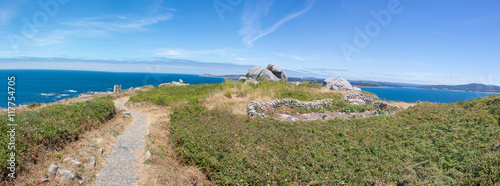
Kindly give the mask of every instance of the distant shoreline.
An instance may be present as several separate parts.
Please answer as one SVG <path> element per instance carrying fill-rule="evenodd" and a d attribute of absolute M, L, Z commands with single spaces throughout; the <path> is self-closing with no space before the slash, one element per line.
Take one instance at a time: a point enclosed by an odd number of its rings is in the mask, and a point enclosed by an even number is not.
<path fill-rule="evenodd" d="M 496 92 L 488 92 L 472 91 L 455 90 L 445 89 L 447 90 L 443 89 L 430 89 L 426 88 L 410 87 L 376 87 L 362 86 L 358 86 L 356 87 L 363 88 L 408 88 L 413 89 L 430 90 L 434 90 L 451 91 L 463 92 L 472 93 L 481 93 L 496 94 L 500 94 L 500 93 Z"/>

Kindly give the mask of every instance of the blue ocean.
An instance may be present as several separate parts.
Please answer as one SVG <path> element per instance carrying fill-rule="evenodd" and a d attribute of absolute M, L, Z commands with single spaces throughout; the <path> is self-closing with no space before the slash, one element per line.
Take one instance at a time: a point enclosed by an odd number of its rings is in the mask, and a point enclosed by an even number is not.
<path fill-rule="evenodd" d="M 91 91 L 98 92 L 113 92 L 113 85 L 121 85 L 123 90 L 133 87 L 138 87 L 146 85 L 151 85 L 158 86 L 159 84 L 174 81 L 178 81 L 182 79 L 184 83 L 194 84 L 211 83 L 219 83 L 225 81 L 221 78 L 203 77 L 197 75 L 175 74 L 143 73 L 126 73 L 82 71 L 46 70 L 0 70 L 0 79 L 4 79 L 0 83 L 0 90 L 5 90 L 0 92 L 0 107 L 7 108 L 7 100 L 8 94 L 7 92 L 8 76 L 15 76 L 15 103 L 18 105 L 25 105 L 35 102 L 44 103 L 55 102 L 67 98 L 76 97 L 81 94 Z"/>
<path fill-rule="evenodd" d="M 50 70 L 0 70 L 0 78 L 4 79 L 2 84 L 0 80 L 0 90 L 5 90 L 0 92 L 0 107 L 7 108 L 7 85 L 9 76 L 15 76 L 15 96 L 17 105 L 26 105 L 34 102 L 43 103 L 55 102 L 67 98 L 71 98 L 91 91 L 98 92 L 112 92 L 114 85 L 121 85 L 123 89 L 148 85 L 158 86 L 159 84 L 174 81 L 181 79 L 186 83 L 192 84 L 213 83 L 219 83 L 225 81 L 221 78 L 207 77 L 203 77 L 196 75 L 176 74 L 142 73 L 110 72 L 78 71 Z M 424 101 L 442 103 L 447 103 L 470 100 L 491 95 L 490 93 L 465 92 L 456 91 L 434 90 L 407 88 L 362 88 L 363 90 L 375 93 L 384 100 L 411 102 Z"/>
<path fill-rule="evenodd" d="M 459 91 L 437 90 L 428 89 L 407 88 L 361 88 L 362 90 L 370 92 L 375 93 L 380 99 L 390 101 L 414 102 L 421 101 L 427 102 L 442 103 L 451 103 L 461 101 L 466 101 L 475 99 L 481 97 L 486 97 L 494 94 L 490 93 L 471 92 Z"/>

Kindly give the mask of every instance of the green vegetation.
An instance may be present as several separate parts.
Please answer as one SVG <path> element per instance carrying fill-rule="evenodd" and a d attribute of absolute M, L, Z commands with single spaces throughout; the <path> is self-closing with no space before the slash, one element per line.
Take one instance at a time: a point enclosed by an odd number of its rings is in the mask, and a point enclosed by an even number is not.
<path fill-rule="evenodd" d="M 88 130 L 101 124 L 112 116 L 115 111 L 114 105 L 109 96 L 107 97 L 97 98 L 89 101 L 76 103 L 71 105 L 66 105 L 58 104 L 33 111 L 28 111 L 16 114 L 15 118 L 18 125 L 16 129 L 16 141 L 15 151 L 17 159 L 16 165 L 18 166 L 26 158 L 31 156 L 36 158 L 39 148 L 48 148 L 56 146 L 61 146 L 66 142 L 71 141 L 76 139 L 82 131 Z M 11 129 L 7 125 L 8 119 L 7 114 L 0 115 L 0 143 L 4 144 L 0 146 L 0 163 L 3 173 L 5 174 L 10 152 L 7 145 L 10 141 L 9 133 L 6 132 Z"/>
<path fill-rule="evenodd" d="M 377 117 L 344 119 L 339 118 L 304 122 L 289 123 L 270 118 L 250 118 L 246 116 L 233 114 L 227 107 L 217 107 L 209 110 L 201 104 L 181 104 L 174 107 L 171 116 L 170 130 L 178 156 L 184 163 L 195 165 L 205 172 L 213 184 L 242 185 L 252 185 L 275 184 L 284 185 L 297 184 L 302 185 L 314 183 L 328 185 L 344 184 L 355 185 L 381 184 L 402 185 L 408 184 L 413 185 L 492 185 L 500 183 L 500 94 L 467 102 L 448 104 L 422 103 L 390 116 L 384 115 L 393 111 L 376 111 Z M 219 92 L 226 94 L 230 90 L 232 96 L 255 98 L 259 96 L 266 96 L 274 98 L 292 98 L 304 101 L 328 98 L 340 100 L 340 93 L 315 91 L 316 85 L 307 83 L 300 86 L 290 86 L 283 82 L 262 82 L 256 85 L 230 81 L 216 85 L 197 85 L 181 87 L 165 87 L 155 88 L 131 100 L 168 104 L 194 99 L 201 103 L 211 94 Z M 339 100 L 335 108 L 347 112 L 353 112 L 374 109 L 369 106 L 351 106 Z"/>
<path fill-rule="evenodd" d="M 421 104 L 393 116 L 383 116 L 352 120 L 337 119 L 324 121 L 289 123 L 271 119 L 254 119 L 230 114 L 223 110 L 208 110 L 199 104 L 175 108 L 171 116 L 172 135 L 181 159 L 188 164 L 194 164 L 206 172 L 214 184 L 280 184 L 291 183 L 306 184 L 312 181 L 327 185 L 344 183 L 351 184 L 436 184 L 491 185 L 500 181 L 500 126 L 499 121 L 500 95 L 457 104 Z"/>
<path fill-rule="evenodd" d="M 41 106 L 41 103 L 37 103 L 35 102 L 30 104 L 26 107 L 30 108 L 33 108 Z"/>
<path fill-rule="evenodd" d="M 296 99 L 303 101 L 309 101 L 328 98 L 339 100 L 343 96 L 339 93 L 333 92 L 314 92 L 309 89 L 318 89 L 323 86 L 313 82 L 305 82 L 297 86 L 292 86 L 283 81 L 275 82 L 265 81 L 261 79 L 260 83 L 256 85 L 252 84 L 245 84 L 240 81 L 234 81 L 226 79 L 224 83 L 218 84 L 204 84 L 184 86 L 165 86 L 154 88 L 148 91 L 138 93 L 130 98 L 130 100 L 135 102 L 148 101 L 160 105 L 167 105 L 172 106 L 172 104 L 188 101 L 190 103 L 195 103 L 202 102 L 211 94 L 221 91 L 223 91 L 225 97 L 231 98 L 233 94 L 237 95 L 240 97 L 248 97 L 253 98 L 257 96 L 264 96 L 273 97 L 279 99 L 287 98 Z M 255 95 L 258 91 L 259 95 Z"/>
<path fill-rule="evenodd" d="M 154 88 L 148 91 L 138 93 L 130 98 L 130 101 L 140 102 L 144 101 L 148 101 L 160 105 L 168 105 L 170 106 L 175 103 L 188 101 L 190 103 L 198 103 L 199 101 L 204 99 L 217 90 L 221 90 L 221 84 L 199 84 L 201 85 L 177 86 L 165 86 Z"/>

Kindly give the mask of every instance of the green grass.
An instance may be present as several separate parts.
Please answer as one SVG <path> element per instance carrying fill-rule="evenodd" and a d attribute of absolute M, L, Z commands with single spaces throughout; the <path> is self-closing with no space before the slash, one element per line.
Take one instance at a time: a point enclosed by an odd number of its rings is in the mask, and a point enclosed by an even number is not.
<path fill-rule="evenodd" d="M 268 118 L 259 118 L 251 119 L 247 117 L 234 115 L 226 110 L 209 110 L 199 105 L 190 105 L 174 108 L 171 117 L 171 126 L 172 136 L 181 160 L 186 163 L 196 165 L 208 175 L 212 183 L 233 185 L 238 184 L 262 185 L 267 184 L 301 184 L 316 183 L 330 185 L 346 183 L 352 185 L 382 184 L 455 185 L 492 185 L 500 183 L 500 95 L 451 104 L 439 104 L 423 103 L 392 116 L 381 116 L 352 120 L 336 119 L 332 120 L 291 123 L 283 122 Z"/>
<path fill-rule="evenodd" d="M 28 156 L 36 157 L 40 146 L 44 148 L 59 147 L 67 142 L 78 138 L 80 133 L 93 127 L 98 126 L 111 117 L 115 111 L 114 105 L 109 96 L 107 97 L 97 98 L 89 101 L 76 103 L 71 105 L 56 105 L 50 106 L 33 111 L 28 111 L 16 114 L 15 118 L 18 125 L 16 129 L 16 149 L 15 151 L 17 160 L 16 165 L 20 165 L 20 163 L 26 163 L 25 160 Z M 0 163 L 3 173 L 5 174 L 10 152 L 8 145 L 10 137 L 7 132 L 11 128 L 7 126 L 8 118 L 6 114 L 0 115 L 0 143 L 4 144 L 0 146 Z"/>
<path fill-rule="evenodd" d="M 130 101 L 137 102 L 147 101 L 159 105 L 171 105 L 175 103 L 188 101 L 190 103 L 197 103 L 202 101 L 212 93 L 216 91 L 222 90 L 221 84 L 200 84 L 198 85 L 176 86 L 165 86 L 153 88 L 148 91 L 138 93 L 130 98 Z"/>
<path fill-rule="evenodd" d="M 160 105 L 167 105 L 172 106 L 173 104 L 187 101 L 190 103 L 194 103 L 203 102 L 211 94 L 222 91 L 226 97 L 231 98 L 233 93 L 240 96 L 250 96 L 257 91 L 262 92 L 266 96 L 274 97 L 278 99 L 288 98 L 301 100 L 302 101 L 309 101 L 330 98 L 336 100 L 340 100 L 342 96 L 340 93 L 334 92 L 313 92 L 309 90 L 312 88 L 321 88 L 321 85 L 311 82 L 305 82 L 298 86 L 289 85 L 283 81 L 274 82 L 266 81 L 261 81 L 258 85 L 248 84 L 225 79 L 225 82 L 218 84 L 205 84 L 181 86 L 165 86 L 153 88 L 148 91 L 141 92 L 131 97 L 129 101 L 138 102 L 145 101 Z"/>

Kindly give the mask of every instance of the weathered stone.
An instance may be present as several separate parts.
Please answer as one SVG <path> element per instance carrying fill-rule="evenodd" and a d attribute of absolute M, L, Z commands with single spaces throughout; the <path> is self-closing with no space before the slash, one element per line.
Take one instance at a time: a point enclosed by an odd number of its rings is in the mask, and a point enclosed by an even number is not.
<path fill-rule="evenodd" d="M 137 103 L 137 107 L 141 107 L 141 103 Z"/>
<path fill-rule="evenodd" d="M 271 64 L 268 64 L 267 69 L 271 71 L 277 78 L 281 80 L 286 81 L 288 80 L 287 75 L 283 72 L 281 68 L 273 63 L 269 63 Z"/>
<path fill-rule="evenodd" d="M 266 70 L 266 68 L 258 66 L 259 67 L 254 67 L 249 69 L 246 75 L 247 78 L 257 79 L 263 70 Z"/>
<path fill-rule="evenodd" d="M 349 102 L 349 104 L 354 105 L 366 105 L 366 102 L 362 99 L 351 99 L 347 102 Z"/>
<path fill-rule="evenodd" d="M 70 161 L 75 164 L 78 165 L 82 163 L 74 159 L 71 159 Z"/>
<path fill-rule="evenodd" d="M 380 108 L 387 108 L 388 107 L 388 103 L 381 101 L 378 101 L 374 102 L 374 105 Z"/>
<path fill-rule="evenodd" d="M 250 83 L 250 84 L 254 84 L 254 85 L 259 83 L 260 82 L 252 78 L 248 78 L 245 82 L 245 84 Z"/>
<path fill-rule="evenodd" d="M 98 150 L 100 154 L 103 154 L 103 148 L 101 148 Z"/>
<path fill-rule="evenodd" d="M 362 103 L 358 100 L 361 100 L 365 102 L 365 104 L 369 104 L 373 103 L 376 98 L 376 96 L 370 95 L 365 93 L 354 91 L 349 91 L 347 95 L 341 100 L 346 101 L 352 104 L 353 103 Z"/>
<path fill-rule="evenodd" d="M 50 175 L 51 174 L 52 175 L 57 173 L 58 166 L 54 164 L 53 164 L 49 167 L 48 171 Z"/>
<path fill-rule="evenodd" d="M 89 163 L 90 165 L 95 167 L 96 165 L 96 159 L 93 155 L 89 160 Z"/>
<path fill-rule="evenodd" d="M 363 91 L 358 87 L 353 87 L 353 90 L 356 91 Z"/>
<path fill-rule="evenodd" d="M 145 158 L 148 159 L 151 157 L 151 152 L 148 150 L 145 155 Z"/>
<path fill-rule="evenodd" d="M 60 173 L 60 179 L 63 181 L 69 180 L 74 178 L 74 174 L 71 171 L 62 169 L 59 168 L 57 171 L 59 175 Z"/>
<path fill-rule="evenodd" d="M 328 78 L 323 81 L 323 86 L 330 88 L 332 90 L 340 90 L 349 91 L 353 89 L 352 85 L 346 80 L 340 77 L 336 79 L 332 77 Z"/>
<path fill-rule="evenodd" d="M 276 65 L 272 63 L 270 63 L 267 68 L 261 67 L 260 66 L 256 67 L 250 68 L 247 73 L 246 76 L 248 78 L 256 79 L 260 77 L 264 78 L 270 81 L 278 81 L 280 80 L 287 81 L 288 79 L 286 75 L 281 69 L 281 68 Z"/>
<path fill-rule="evenodd" d="M 122 114 L 126 115 L 130 115 L 130 111 L 123 111 Z"/>

